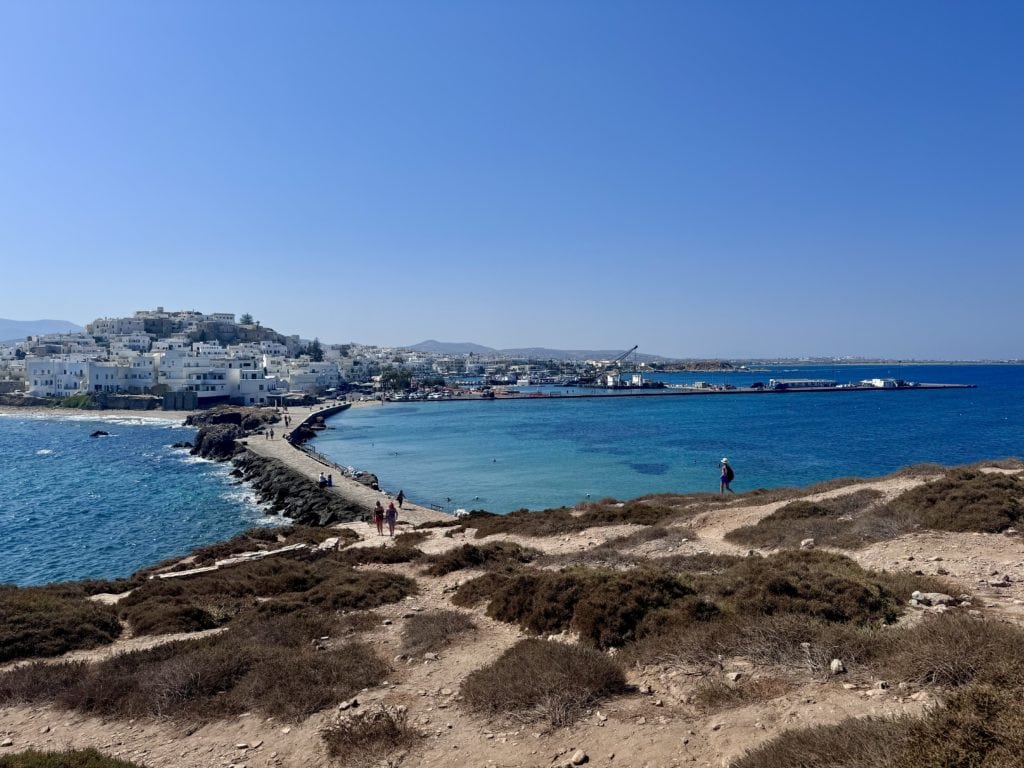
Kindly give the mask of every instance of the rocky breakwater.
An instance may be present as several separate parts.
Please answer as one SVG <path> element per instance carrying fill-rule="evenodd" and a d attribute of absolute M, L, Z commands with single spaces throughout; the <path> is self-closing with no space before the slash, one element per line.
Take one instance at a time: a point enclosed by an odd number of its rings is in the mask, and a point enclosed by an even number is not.
<path fill-rule="evenodd" d="M 321 526 L 367 519 L 367 512 L 356 502 L 322 488 L 303 474 L 292 469 L 279 460 L 259 455 L 243 448 L 232 460 L 234 467 L 232 474 L 250 483 L 261 501 L 270 505 L 271 510 L 304 525 Z"/>
<path fill-rule="evenodd" d="M 246 447 L 245 438 L 256 436 L 261 441 L 264 431 L 281 420 L 275 412 L 265 409 L 224 406 L 205 412 L 190 415 L 185 425 L 198 427 L 190 453 L 214 461 L 231 461 L 234 466 L 232 474 L 251 485 L 260 501 L 269 505 L 272 511 L 304 525 L 322 526 L 365 519 L 368 511 L 356 501 L 322 488 L 311 478 L 278 459 L 260 455 Z M 375 489 L 377 480 L 374 475 L 363 475 L 358 481 Z"/>

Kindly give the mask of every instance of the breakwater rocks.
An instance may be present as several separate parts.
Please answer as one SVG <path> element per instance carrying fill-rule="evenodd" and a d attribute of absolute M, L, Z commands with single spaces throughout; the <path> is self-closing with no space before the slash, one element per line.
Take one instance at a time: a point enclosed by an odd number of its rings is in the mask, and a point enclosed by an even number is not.
<path fill-rule="evenodd" d="M 268 503 L 273 511 L 304 525 L 321 526 L 367 519 L 368 511 L 339 495 L 320 488 L 308 478 L 275 459 L 261 456 L 243 448 L 232 460 L 235 469 L 233 473 L 250 483 L 261 502 Z"/>
<path fill-rule="evenodd" d="M 235 442 L 247 435 L 246 431 L 236 424 L 214 424 L 202 427 L 197 432 L 190 453 L 209 460 L 224 461 L 231 459 L 239 451 L 244 449 Z"/>
<path fill-rule="evenodd" d="M 280 418 L 275 412 L 264 409 L 232 406 L 220 406 L 210 410 L 190 415 L 186 418 L 185 425 L 199 427 L 190 453 L 207 459 L 222 461 L 230 460 L 237 452 L 245 450 L 234 441 L 261 431 L 268 425 L 279 423 Z"/>

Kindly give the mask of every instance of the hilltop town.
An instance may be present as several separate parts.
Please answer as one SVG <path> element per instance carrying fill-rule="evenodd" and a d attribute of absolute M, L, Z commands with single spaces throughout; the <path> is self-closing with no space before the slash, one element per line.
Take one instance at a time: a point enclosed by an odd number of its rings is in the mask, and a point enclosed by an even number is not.
<path fill-rule="evenodd" d="M 592 377 L 623 359 L 586 359 L 583 351 L 578 359 L 534 358 L 527 349 L 516 355 L 481 347 L 474 351 L 381 347 L 356 343 L 330 344 L 279 333 L 246 315 L 158 309 L 140 310 L 129 317 L 99 318 L 88 324 L 83 332 L 37 335 L 0 345 L 0 395 L 18 394 L 28 404 L 43 404 L 44 399 L 82 405 L 189 410 L 225 403 L 251 406 L 288 404 L 308 397 L 350 393 L 372 395 L 383 390 L 423 394 L 433 388 L 470 381 L 475 385 L 574 384 Z M 650 356 L 634 356 L 632 363 L 639 371 L 680 370 L 680 365 Z M 732 369 L 728 363 L 694 362 L 688 370 Z M 9 405 L 20 403 L 17 398 L 4 401 Z M 551 355 L 556 350 L 532 351 Z"/>

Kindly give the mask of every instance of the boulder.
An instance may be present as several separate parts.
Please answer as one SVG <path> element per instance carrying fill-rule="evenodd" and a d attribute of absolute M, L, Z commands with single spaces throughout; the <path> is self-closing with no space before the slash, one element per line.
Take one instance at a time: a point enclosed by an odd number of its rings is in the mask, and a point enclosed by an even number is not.
<path fill-rule="evenodd" d="M 815 540 L 812 538 L 803 539 L 800 543 L 800 547 L 803 549 L 810 549 L 815 547 Z"/>
<path fill-rule="evenodd" d="M 109 436 L 109 432 L 101 430 L 97 430 L 92 432 L 89 436 L 95 438 L 105 436 Z"/>
<path fill-rule="evenodd" d="M 915 591 L 912 594 L 911 599 L 922 605 L 929 606 L 937 606 L 941 605 L 948 606 L 953 606 L 957 604 L 957 599 L 944 593 Z"/>

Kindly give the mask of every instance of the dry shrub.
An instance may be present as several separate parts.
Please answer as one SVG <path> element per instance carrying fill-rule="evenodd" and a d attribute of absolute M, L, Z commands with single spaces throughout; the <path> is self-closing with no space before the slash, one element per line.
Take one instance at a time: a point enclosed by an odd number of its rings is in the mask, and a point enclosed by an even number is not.
<path fill-rule="evenodd" d="M 683 542 L 696 540 L 698 536 L 696 532 L 689 528 L 678 526 L 652 525 L 630 534 L 610 539 L 602 544 L 600 548 L 615 548 L 619 547 L 628 548 L 637 546 L 654 541 L 658 541 L 667 546 L 678 544 Z"/>
<path fill-rule="evenodd" d="M 452 603 L 457 606 L 471 608 L 479 605 L 490 600 L 497 591 L 513 578 L 508 574 L 488 573 L 481 576 L 462 583 L 451 598 Z"/>
<path fill-rule="evenodd" d="M 884 494 L 872 489 L 863 489 L 852 493 L 812 502 L 804 500 L 793 501 L 758 521 L 755 525 L 745 526 L 730 531 L 725 535 L 726 540 L 762 548 L 797 547 L 803 539 L 814 538 L 818 544 L 848 548 L 856 548 L 879 540 L 878 534 L 892 529 L 896 536 L 913 528 L 913 523 L 907 520 L 903 530 L 878 524 L 877 519 L 890 520 L 892 514 L 878 503 Z"/>
<path fill-rule="evenodd" d="M 395 536 L 394 540 L 395 546 L 406 547 L 413 547 L 431 538 L 430 534 L 417 530 L 413 530 L 399 533 Z"/>
<path fill-rule="evenodd" d="M 598 648 L 619 647 L 635 637 L 640 624 L 649 613 L 675 605 L 693 594 L 693 590 L 672 574 L 652 569 L 640 569 L 623 572 L 581 568 L 559 572 L 539 571 L 515 575 L 495 586 L 487 612 L 493 618 L 518 625 L 531 632 L 541 634 L 572 629 L 580 634 L 581 639 Z"/>
<path fill-rule="evenodd" d="M 493 662 L 466 677 L 460 688 L 467 707 L 490 716 L 509 715 L 526 720 L 543 719 L 557 727 L 571 724 L 587 709 L 606 697 L 626 692 L 627 688 L 622 670 L 605 654 L 586 648 L 536 639 L 528 639 L 519 642 Z"/>
<path fill-rule="evenodd" d="M 338 620 L 338 627 L 344 633 L 351 634 L 355 634 L 372 631 L 382 625 L 382 617 L 371 611 L 356 611 L 343 614 Z"/>
<path fill-rule="evenodd" d="M 750 557 L 742 559 L 731 569 L 712 577 L 701 577 L 700 583 L 711 595 L 720 599 L 739 615 L 795 613 L 834 622 L 851 622 L 861 624 L 878 620 L 892 622 L 902 611 L 903 598 L 894 594 L 872 574 L 844 556 L 817 550 L 789 550 L 766 557 Z"/>
<path fill-rule="evenodd" d="M 380 564 L 396 564 L 414 561 L 423 557 L 423 552 L 418 548 L 399 544 L 396 537 L 394 546 L 367 546 L 351 548 L 342 551 L 338 556 L 341 562 L 351 565 Z"/>
<path fill-rule="evenodd" d="M 880 669 L 886 676 L 911 682 L 949 687 L 963 686 L 976 682 L 1007 687 L 1024 688 L 1024 632 L 1013 625 L 972 617 L 958 611 L 929 617 L 902 637 L 893 638 L 892 650 L 880 664 Z"/>
<path fill-rule="evenodd" d="M 0 756 L 0 768 L 145 768 L 139 764 L 130 762 L 104 755 L 96 750 L 91 748 L 82 750 L 42 751 L 31 750 Z"/>
<path fill-rule="evenodd" d="M 79 588 L 63 589 L 59 586 L 22 588 L 0 584 L 0 658 L 0 662 L 23 658 L 60 655 L 68 651 L 95 647 L 113 642 L 121 633 L 122 629 L 114 608 L 84 598 Z"/>
<path fill-rule="evenodd" d="M 476 539 L 498 534 L 508 534 L 535 537 L 555 536 L 578 532 L 594 527 L 628 524 L 655 525 L 680 516 L 681 510 L 652 498 L 626 502 L 621 504 L 612 500 L 605 500 L 585 505 L 578 511 L 563 507 L 538 511 L 520 510 L 503 515 L 475 511 L 460 522 L 464 529 L 476 529 Z"/>
<path fill-rule="evenodd" d="M 674 555 L 651 559 L 651 564 L 657 567 L 673 573 L 702 574 L 710 574 L 721 573 L 733 567 L 744 558 L 733 555 L 709 553 L 697 553 L 690 555 Z"/>
<path fill-rule="evenodd" d="M 943 706 L 930 710 L 920 719 L 905 716 L 891 719 L 863 718 L 849 719 L 835 725 L 785 731 L 781 735 L 749 752 L 732 764 L 732 768 L 938 768 L 1020 768 L 1024 745 L 1024 711 L 1018 706 L 1023 690 L 977 685 L 955 693 Z"/>
<path fill-rule="evenodd" d="M 1021 500 L 1024 495 L 1024 484 L 1015 476 L 998 473 L 988 473 L 972 469 L 956 469 L 939 478 L 907 491 L 892 502 L 893 507 L 913 513 L 922 525 L 929 528 L 960 532 L 1000 532 L 1016 524 L 1024 514 Z"/>
<path fill-rule="evenodd" d="M 533 565 L 542 568 L 551 569 L 586 567 L 599 569 L 620 570 L 627 570 L 645 562 L 646 558 L 622 552 L 610 546 L 603 545 L 586 549 L 556 554 L 542 554 L 533 561 Z"/>
<path fill-rule="evenodd" d="M 531 562 L 539 554 L 536 550 L 525 548 L 513 543 L 493 542 L 480 546 L 467 544 L 443 553 L 426 557 L 427 566 L 425 573 L 432 576 L 440 576 L 466 568 L 494 568 Z"/>
<path fill-rule="evenodd" d="M 894 719 L 860 718 L 848 719 L 839 724 L 818 726 L 812 728 L 787 730 L 774 739 L 757 747 L 730 764 L 730 768 L 896 768 L 896 756 L 903 751 L 913 719 L 905 717 Z"/>
<path fill-rule="evenodd" d="M 449 520 L 440 520 L 428 521 L 415 525 L 413 529 L 416 530 L 420 530 L 440 528 L 461 527 L 462 524 L 460 520 L 454 518 Z"/>
<path fill-rule="evenodd" d="M 759 677 L 730 682 L 719 676 L 711 676 L 703 679 L 697 684 L 693 696 L 693 703 L 706 714 L 757 703 L 763 703 L 782 696 L 793 688 L 793 684 L 778 677 Z"/>
<path fill-rule="evenodd" d="M 346 716 L 327 726 L 321 732 L 329 755 L 343 765 L 375 765 L 390 753 L 411 748 L 419 738 L 419 734 L 408 724 L 406 711 L 377 705 L 365 711 Z"/>
<path fill-rule="evenodd" d="M 151 649 L 121 654 L 95 664 L 31 665 L 0 675 L 0 703 L 50 703 L 92 715 L 124 719 L 147 716 L 166 716 L 184 719 L 211 720 L 253 711 L 295 722 L 384 678 L 390 669 L 365 644 L 353 643 L 319 651 L 312 641 L 331 632 L 331 622 L 322 615 L 308 611 L 275 614 L 250 614 L 227 632 L 208 638 L 163 644 Z"/>
<path fill-rule="evenodd" d="M 154 579 L 144 583 L 118 604 L 123 616 L 139 634 L 189 631 L 225 624 L 245 610 L 267 601 L 296 605 L 309 604 L 332 610 L 368 609 L 400 600 L 415 592 L 415 582 L 405 577 L 391 573 L 357 571 L 339 560 L 343 553 L 308 552 L 293 556 L 280 556 L 241 564 L 217 571 L 173 579 Z"/>
<path fill-rule="evenodd" d="M 466 615 L 460 612 L 447 610 L 437 610 L 415 614 L 403 624 L 401 635 L 403 653 L 412 656 L 419 656 L 426 652 L 437 652 L 451 643 L 453 639 L 475 630 L 477 625 Z"/>

